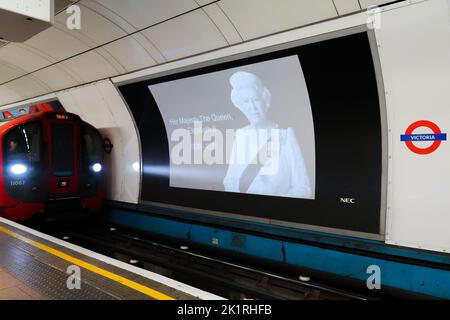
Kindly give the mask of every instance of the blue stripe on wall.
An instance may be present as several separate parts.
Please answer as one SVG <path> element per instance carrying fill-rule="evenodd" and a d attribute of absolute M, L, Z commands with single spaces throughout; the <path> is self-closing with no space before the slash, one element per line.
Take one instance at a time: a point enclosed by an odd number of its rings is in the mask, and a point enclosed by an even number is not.
<path fill-rule="evenodd" d="M 301 268 L 310 269 L 360 281 L 364 284 L 369 276 L 366 272 L 368 266 L 377 264 L 381 269 L 381 285 L 384 286 L 435 297 L 450 299 L 450 271 L 418 265 L 410 264 L 361 255 L 287 241 L 242 233 L 158 217 L 126 210 L 114 209 L 108 213 L 108 217 L 111 222 L 129 227 L 178 239 L 182 241 L 191 241 L 201 244 L 272 261 L 284 263 Z"/>

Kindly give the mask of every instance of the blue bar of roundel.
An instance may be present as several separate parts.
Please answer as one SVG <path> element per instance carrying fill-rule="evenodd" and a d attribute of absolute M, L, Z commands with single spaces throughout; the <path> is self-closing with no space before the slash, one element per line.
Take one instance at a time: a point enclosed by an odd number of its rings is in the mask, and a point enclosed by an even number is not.
<path fill-rule="evenodd" d="M 443 134 L 420 134 L 404 135 L 406 134 L 401 135 L 401 141 L 412 141 L 416 142 L 421 141 L 433 141 L 437 140 L 442 141 L 446 141 L 447 139 L 447 134 L 445 133 Z M 432 136 L 432 138 L 428 139 L 420 139 L 414 140 L 411 138 L 415 137 L 419 137 L 420 136 Z"/>

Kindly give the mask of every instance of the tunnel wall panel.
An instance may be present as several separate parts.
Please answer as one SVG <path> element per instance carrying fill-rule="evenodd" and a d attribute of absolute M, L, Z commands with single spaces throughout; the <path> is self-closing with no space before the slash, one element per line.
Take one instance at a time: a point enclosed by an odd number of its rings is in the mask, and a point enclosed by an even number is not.
<path fill-rule="evenodd" d="M 389 144 L 390 148 L 388 210 L 387 232 L 388 242 L 392 244 L 446 252 L 450 252 L 449 228 L 450 224 L 449 170 L 450 146 L 448 141 L 441 141 L 439 147 L 433 152 L 426 154 L 418 154 L 409 149 L 405 142 L 401 142 L 401 135 L 406 133 L 407 127 L 420 120 L 432 121 L 444 133 L 448 133 L 450 126 L 450 18 L 450 0 L 432 0 L 419 2 L 401 9 L 384 12 L 381 17 L 381 28 L 376 30 L 382 68 L 384 77 L 390 134 Z M 415 134 L 432 133 L 431 128 L 419 127 L 412 132 Z M 419 148 L 427 148 L 431 141 L 413 143 Z"/>
<path fill-rule="evenodd" d="M 113 150 L 110 155 L 106 155 L 106 173 L 108 178 L 107 187 L 107 199 L 132 203 L 136 203 L 138 198 L 139 186 L 139 155 L 137 138 L 133 123 L 125 105 L 112 83 L 106 80 L 89 85 L 57 93 L 57 96 L 67 111 L 79 114 L 81 118 L 99 129 L 102 135 L 110 139 L 114 145 Z"/>

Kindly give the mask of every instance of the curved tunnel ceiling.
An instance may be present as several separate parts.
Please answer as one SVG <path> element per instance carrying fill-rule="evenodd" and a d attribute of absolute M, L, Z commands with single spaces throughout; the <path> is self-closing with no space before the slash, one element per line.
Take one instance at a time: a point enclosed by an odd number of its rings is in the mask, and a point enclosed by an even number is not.
<path fill-rule="evenodd" d="M 69 16 L 64 9 L 56 15 L 54 26 L 44 31 L 23 43 L 0 43 L 0 106 L 102 79 L 116 76 L 144 68 L 242 42 L 297 27 L 333 18 L 366 9 L 370 5 L 377 5 L 392 2 L 388 0 L 283 0 L 275 2 L 270 0 L 82 0 L 74 1 L 81 7 L 81 30 L 69 30 L 66 26 L 66 21 Z M 71 0 L 60 0 L 62 10 Z"/>

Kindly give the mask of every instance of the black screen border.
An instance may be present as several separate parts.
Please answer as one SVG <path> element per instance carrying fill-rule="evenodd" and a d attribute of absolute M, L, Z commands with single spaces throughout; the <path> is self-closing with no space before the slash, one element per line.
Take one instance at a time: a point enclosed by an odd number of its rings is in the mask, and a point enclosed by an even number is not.
<path fill-rule="evenodd" d="M 180 74 L 195 71 L 209 67 L 235 62 L 257 56 L 324 41 L 359 33 L 367 33 L 371 51 L 377 86 L 380 111 L 381 141 L 381 181 L 379 227 L 379 233 L 364 232 L 342 228 L 328 227 L 283 220 L 279 220 L 248 215 L 243 215 L 231 212 L 211 210 L 153 201 L 142 200 L 142 186 L 143 175 L 141 171 L 139 185 L 139 204 L 150 206 L 160 207 L 165 215 L 171 215 L 166 209 L 182 210 L 196 214 L 205 215 L 209 217 L 217 217 L 234 220 L 238 219 L 244 222 L 262 223 L 280 227 L 285 227 L 329 233 L 375 240 L 385 240 L 387 205 L 387 170 L 388 166 L 387 145 L 387 116 L 384 86 L 380 61 L 375 33 L 365 25 L 361 25 L 285 42 L 281 42 L 265 47 L 242 52 L 195 63 L 141 76 L 133 77 L 134 73 L 124 77 L 118 77 L 114 84 L 129 112 L 139 138 L 138 142 L 141 162 L 143 162 L 140 133 L 132 112 L 120 89 L 123 86 L 140 82 L 158 79 L 176 77 Z M 225 51 L 230 48 L 223 48 L 216 51 Z M 192 57 L 179 59 L 189 61 Z M 170 60 L 170 64 L 176 62 Z M 173 213 L 174 217 L 180 217 Z M 268 38 L 276 36 L 276 35 L 266 37 Z M 209 55 L 203 53 L 199 55 Z M 130 79 L 120 80 L 124 78 Z"/>

